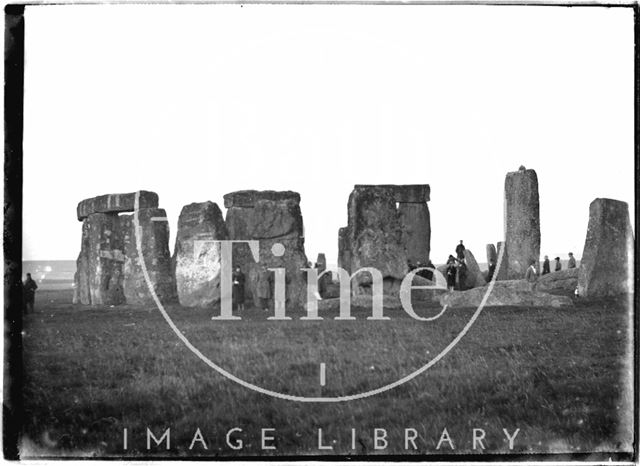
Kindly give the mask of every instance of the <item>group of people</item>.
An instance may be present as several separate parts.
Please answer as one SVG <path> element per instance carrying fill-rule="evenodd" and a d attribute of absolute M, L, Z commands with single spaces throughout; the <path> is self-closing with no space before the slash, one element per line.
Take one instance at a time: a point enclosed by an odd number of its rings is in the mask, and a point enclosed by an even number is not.
<path fill-rule="evenodd" d="M 551 273 L 550 266 L 550 262 L 548 256 L 545 255 L 542 268 L 542 275 L 546 274 Z M 569 252 L 568 269 L 576 268 L 576 261 L 572 252 Z M 554 271 L 558 271 L 562 270 L 562 265 L 559 257 L 554 258 L 555 264 Z"/>
<path fill-rule="evenodd" d="M 446 265 L 446 272 L 447 286 L 449 290 L 464 290 L 466 287 L 467 269 L 467 265 L 465 257 L 465 247 L 462 239 L 455 249 L 456 256 L 449 255 Z"/>

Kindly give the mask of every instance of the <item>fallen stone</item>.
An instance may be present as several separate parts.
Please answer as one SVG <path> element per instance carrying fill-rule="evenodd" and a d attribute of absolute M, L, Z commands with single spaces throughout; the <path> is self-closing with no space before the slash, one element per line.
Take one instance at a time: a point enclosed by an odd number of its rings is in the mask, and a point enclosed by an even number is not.
<path fill-rule="evenodd" d="M 578 283 L 578 274 L 579 270 L 576 268 L 571 269 L 567 269 L 549 273 L 539 277 L 534 288 L 538 291 L 547 292 L 574 292 Z"/>
<path fill-rule="evenodd" d="M 532 290 L 531 284 L 525 280 L 508 280 L 504 281 L 496 282 L 491 292 L 488 296 L 486 306 L 513 306 L 536 307 L 551 307 L 555 308 L 565 306 L 569 306 L 573 304 L 572 300 L 568 297 L 564 296 L 559 296 Z M 479 306 L 488 290 L 490 285 L 485 286 L 463 291 L 452 291 L 445 294 L 440 298 L 440 304 L 449 306 L 454 308 L 471 307 L 475 307 Z"/>
<path fill-rule="evenodd" d="M 110 213 L 133 212 L 135 208 L 135 201 L 136 193 L 114 194 L 103 195 L 81 201 L 77 207 L 77 217 L 80 222 L 90 215 L 96 213 Z M 139 191 L 139 208 L 158 208 L 158 196 L 156 193 L 147 191 Z"/>
<path fill-rule="evenodd" d="M 506 269 L 508 279 L 523 279 L 531 261 L 535 262 L 537 270 L 539 267 L 540 245 L 540 228 L 538 182 L 536 171 L 522 167 L 519 171 L 507 173 L 505 181 L 505 225 L 507 258 Z"/>
<path fill-rule="evenodd" d="M 578 284 L 578 294 L 583 297 L 597 297 L 612 296 L 633 292 L 633 275 L 634 241 L 627 203 L 613 199 L 597 198 L 590 204 L 589 213 L 589 223 L 579 271 Z"/>
<path fill-rule="evenodd" d="M 178 299 L 181 305 L 187 307 L 209 307 L 220 300 L 221 248 L 220 244 L 212 243 L 216 240 L 227 240 L 228 236 L 222 214 L 217 204 L 208 201 L 201 203 L 194 203 L 184 206 L 180 214 L 173 261 Z"/>

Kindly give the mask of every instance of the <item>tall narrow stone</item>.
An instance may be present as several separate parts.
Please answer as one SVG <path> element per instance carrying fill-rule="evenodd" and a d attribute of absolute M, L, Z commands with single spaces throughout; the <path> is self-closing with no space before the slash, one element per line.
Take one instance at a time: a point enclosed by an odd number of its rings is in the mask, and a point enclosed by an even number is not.
<path fill-rule="evenodd" d="M 496 246 L 492 243 L 486 245 L 486 257 L 487 265 L 488 265 L 492 262 L 495 264 L 497 260 L 497 253 Z"/>
<path fill-rule="evenodd" d="M 138 210 L 138 220 L 141 233 L 140 243 L 142 255 L 149 279 L 156 295 L 163 303 L 173 301 L 176 297 L 176 287 L 173 275 L 171 256 L 169 248 L 169 228 L 165 210 L 157 208 L 144 208 Z M 152 304 L 153 300 L 148 284 L 144 276 L 141 259 L 138 249 L 134 215 L 121 215 L 121 225 L 124 236 L 124 295 L 128 304 Z"/>
<path fill-rule="evenodd" d="M 245 290 L 253 298 L 255 306 L 259 305 L 257 293 L 258 278 L 261 267 L 285 269 L 285 294 L 287 305 L 302 306 L 306 300 L 306 276 L 301 269 L 306 268 L 307 260 L 304 250 L 304 235 L 303 220 L 299 204 L 300 200 L 299 194 L 291 191 L 239 191 L 224 195 L 225 207 L 228 208 L 225 220 L 230 240 L 257 240 L 259 244 L 259 262 L 256 262 L 247 244 L 238 244 L 233 246 L 233 264 L 241 267 L 246 277 Z M 284 252 L 280 248 L 277 244 L 284 246 Z"/>
<path fill-rule="evenodd" d="M 180 304 L 187 307 L 206 307 L 212 305 L 220 300 L 221 245 L 213 241 L 229 239 L 220 208 L 215 203 L 208 201 L 201 203 L 193 203 L 183 207 L 178 222 L 178 228 L 173 259 L 177 292 Z"/>
<path fill-rule="evenodd" d="M 633 292 L 633 276 L 634 242 L 627 203 L 613 199 L 597 198 L 590 204 L 588 228 L 578 276 L 578 291 L 580 296 L 589 297 L 609 296 Z"/>
<path fill-rule="evenodd" d="M 508 255 L 507 268 L 507 279 L 523 279 L 526 271 L 532 260 L 538 267 L 540 252 L 540 228 L 538 182 L 537 176 L 534 170 L 521 167 L 518 171 L 507 173 L 505 181 L 505 228 L 506 250 Z"/>
<path fill-rule="evenodd" d="M 496 280 L 508 280 L 508 255 L 507 251 L 505 247 L 505 242 L 497 242 L 496 267 L 495 273 L 497 273 Z M 497 260 L 500 258 L 501 250 L 503 256 L 500 262 Z"/>
<path fill-rule="evenodd" d="M 349 242 L 348 227 L 341 227 L 338 232 L 338 267 L 343 269 L 350 273 L 351 255 L 350 247 Z"/>

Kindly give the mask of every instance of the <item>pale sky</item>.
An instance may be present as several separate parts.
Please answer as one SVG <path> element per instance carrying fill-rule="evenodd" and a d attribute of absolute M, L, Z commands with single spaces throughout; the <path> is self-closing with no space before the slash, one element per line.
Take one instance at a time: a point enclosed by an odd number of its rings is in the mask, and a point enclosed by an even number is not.
<path fill-rule="evenodd" d="M 295 190 L 301 194 L 308 258 L 314 262 L 318 252 L 326 252 L 329 264 L 336 264 L 338 228 L 347 224 L 347 198 L 354 184 L 431 184 L 432 261 L 442 263 L 461 238 L 483 263 L 486 244 L 503 240 L 503 177 L 521 165 L 537 170 L 540 187 L 542 255 L 582 256 L 590 202 L 598 196 L 628 201 L 633 216 L 634 183 L 633 112 L 633 12 L 631 8 L 465 6 L 173 5 L 97 5 L 93 6 L 27 6 L 26 11 L 24 173 L 24 260 L 75 259 L 80 249 L 81 223 L 76 220 L 76 204 L 85 197 L 143 189 L 157 192 L 170 220 L 172 251 L 178 214 L 184 204 L 210 200 L 222 207 L 224 193 L 244 189 Z"/>

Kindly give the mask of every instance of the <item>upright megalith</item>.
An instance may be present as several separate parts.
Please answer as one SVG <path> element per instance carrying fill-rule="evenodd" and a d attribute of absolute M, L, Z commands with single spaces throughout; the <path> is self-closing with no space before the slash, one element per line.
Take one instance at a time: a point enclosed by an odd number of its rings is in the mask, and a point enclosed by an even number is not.
<path fill-rule="evenodd" d="M 580 296 L 589 297 L 610 296 L 633 292 L 633 276 L 634 242 L 627 203 L 613 199 L 597 198 L 590 204 L 588 228 L 578 276 L 578 292 Z"/>
<path fill-rule="evenodd" d="M 78 219 L 83 222 L 82 231 L 81 251 L 78 257 L 75 278 L 74 303 L 89 305 L 116 305 L 128 302 L 133 304 L 151 301 L 147 284 L 143 277 L 142 270 L 135 245 L 135 232 L 131 215 L 118 215 L 123 212 L 133 212 L 140 217 L 142 250 L 152 283 L 160 298 L 170 298 L 173 280 L 171 269 L 168 263 L 168 230 L 166 230 L 166 213 L 157 207 L 159 198 L 155 192 L 140 191 L 132 193 L 103 195 L 81 201 L 77 208 Z M 164 233 L 162 223 L 159 219 L 164 221 Z"/>
<path fill-rule="evenodd" d="M 340 227 L 338 233 L 338 267 L 343 269 L 350 273 L 351 255 L 348 233 L 348 227 Z"/>
<path fill-rule="evenodd" d="M 258 280 L 261 268 L 285 268 L 285 297 L 287 305 L 300 306 L 306 302 L 306 275 L 302 270 L 308 264 L 304 249 L 304 235 L 303 220 L 300 208 L 300 194 L 290 191 L 260 191 L 249 190 L 229 193 L 224 196 L 224 204 L 227 210 L 225 222 L 230 240 L 257 240 L 259 245 L 259 259 L 257 263 L 248 244 L 233 244 L 233 266 L 240 266 L 246 275 L 245 291 L 254 299 L 254 304 L 258 306 Z M 273 279 L 271 283 L 273 297 Z"/>
<path fill-rule="evenodd" d="M 496 268 L 494 274 L 498 273 L 496 274 L 496 280 L 508 280 L 508 254 L 505 246 L 505 242 L 502 241 L 497 243 L 496 264 Z M 501 253 L 502 253 L 502 259 L 499 261 Z"/>
<path fill-rule="evenodd" d="M 218 241 L 228 239 L 228 235 L 222 214 L 217 204 L 209 201 L 200 203 L 193 203 L 183 207 L 179 217 L 173 261 L 178 300 L 183 307 L 207 307 L 219 302 L 221 295 L 220 287 L 221 279 L 221 245 Z"/>
<path fill-rule="evenodd" d="M 89 305 L 115 305 L 124 303 L 123 282 L 123 268 L 124 260 L 122 231 L 120 227 L 120 217 L 114 213 L 90 213 L 83 221 L 81 249 L 77 261 L 77 267 L 74 279 L 75 288 L 74 297 L 74 303 Z"/>
<path fill-rule="evenodd" d="M 483 286 L 487 283 L 473 254 L 469 248 L 465 249 L 465 254 L 464 261 L 467 267 L 467 271 L 464 285 L 465 289 Z"/>
<path fill-rule="evenodd" d="M 519 279 L 524 278 L 526 270 L 533 260 L 538 268 L 540 252 L 540 227 L 538 181 L 535 170 L 525 168 L 522 165 L 518 171 L 507 173 L 505 181 L 505 233 L 507 258 L 506 267 L 507 279 Z"/>
<path fill-rule="evenodd" d="M 398 211 L 396 207 L 396 200 L 393 190 L 383 186 L 368 186 L 356 185 L 349 198 L 348 207 L 348 242 L 350 249 L 350 261 L 349 268 L 352 273 L 363 267 L 373 267 L 382 273 L 385 294 L 397 294 L 402 280 L 408 271 L 407 255 L 403 239 L 403 229 Z M 354 294 L 371 294 L 372 277 L 370 273 L 359 273 L 354 280 L 355 284 L 352 287 Z"/>
<path fill-rule="evenodd" d="M 496 246 L 492 243 L 490 243 L 486 245 L 486 257 L 487 265 L 494 263 L 494 265 L 497 261 L 497 253 Z"/>
<path fill-rule="evenodd" d="M 169 302 L 176 299 L 176 288 L 169 245 L 169 226 L 165 210 L 157 208 L 142 208 L 132 215 L 120 215 L 123 234 L 124 258 L 124 293 L 127 304 L 150 304 L 154 302 L 150 286 L 161 302 Z M 140 232 L 140 242 L 136 234 Z M 148 281 L 145 276 L 145 268 Z"/>

